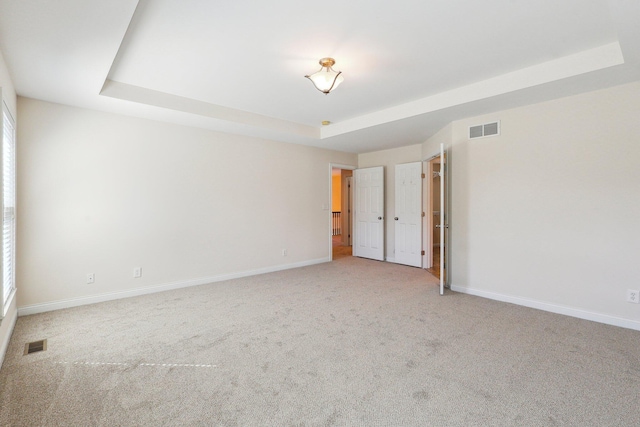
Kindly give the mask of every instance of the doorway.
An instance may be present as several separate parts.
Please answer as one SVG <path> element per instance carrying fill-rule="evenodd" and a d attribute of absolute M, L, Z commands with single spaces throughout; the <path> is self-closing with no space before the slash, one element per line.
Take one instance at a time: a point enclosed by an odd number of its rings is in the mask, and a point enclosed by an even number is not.
<path fill-rule="evenodd" d="M 448 200 L 446 186 L 447 154 L 442 146 L 440 154 L 429 158 L 423 162 L 426 181 L 423 195 L 425 202 L 425 213 L 423 226 L 425 231 L 423 243 L 425 248 L 423 261 L 425 269 L 431 274 L 440 279 L 441 285 L 441 293 L 447 279 L 447 252 L 446 247 L 448 226 L 447 209 Z"/>
<path fill-rule="evenodd" d="M 431 160 L 430 174 L 429 175 L 430 181 L 429 185 L 431 189 L 430 194 L 430 203 L 431 207 L 429 211 L 432 219 L 429 229 L 431 244 L 431 251 L 430 267 L 426 270 L 440 279 L 441 254 L 440 235 L 440 229 L 437 227 L 440 223 L 441 210 L 440 201 L 440 193 L 441 181 L 440 170 L 441 166 L 439 157 Z"/>
<path fill-rule="evenodd" d="M 331 170 L 331 246 L 332 260 L 335 260 L 352 256 L 353 216 L 353 189 L 352 185 L 353 167 L 337 165 L 332 165 Z"/>

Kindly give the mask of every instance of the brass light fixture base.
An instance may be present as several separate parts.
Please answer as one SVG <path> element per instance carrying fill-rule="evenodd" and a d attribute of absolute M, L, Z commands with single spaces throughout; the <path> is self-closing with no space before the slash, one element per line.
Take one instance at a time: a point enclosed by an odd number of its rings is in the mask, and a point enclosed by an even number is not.
<path fill-rule="evenodd" d="M 332 67 L 334 64 L 335 66 L 335 61 L 333 58 L 327 57 L 319 60 L 319 64 L 323 67 Z"/>

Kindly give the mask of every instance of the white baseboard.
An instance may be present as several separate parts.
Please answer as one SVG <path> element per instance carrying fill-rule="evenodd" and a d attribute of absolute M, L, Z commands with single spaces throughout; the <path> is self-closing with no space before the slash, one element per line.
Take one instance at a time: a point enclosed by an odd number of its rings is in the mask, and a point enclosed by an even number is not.
<path fill-rule="evenodd" d="M 15 309 L 11 315 L 3 318 L 1 322 L 9 322 L 8 328 L 7 330 L 8 332 L 0 344 L 0 368 L 1 368 L 7 351 L 12 334 L 18 317 L 17 310 Z"/>
<path fill-rule="evenodd" d="M 636 330 L 640 330 L 640 321 L 631 320 L 589 311 L 576 308 L 558 305 L 536 300 L 508 295 L 470 288 L 452 285 L 451 290 L 457 292 L 483 297 L 489 299 L 506 302 L 541 310 L 564 315 L 630 329 Z"/>
<path fill-rule="evenodd" d="M 168 283 L 140 288 L 75 298 L 31 305 L 22 307 L 18 307 L 18 316 L 23 316 L 56 310 L 103 302 L 171 290 L 234 279 L 279 271 L 318 264 L 331 261 L 329 257 L 300 262 L 269 267 L 241 272 L 209 277 L 200 278 Z"/>

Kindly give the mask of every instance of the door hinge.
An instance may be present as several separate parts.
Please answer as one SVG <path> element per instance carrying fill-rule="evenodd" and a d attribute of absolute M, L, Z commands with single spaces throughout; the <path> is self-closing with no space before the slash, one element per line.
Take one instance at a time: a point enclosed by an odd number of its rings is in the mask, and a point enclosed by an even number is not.
<path fill-rule="evenodd" d="M 426 213 L 424 212 L 422 212 L 422 217 L 425 217 L 426 215 Z"/>
<path fill-rule="evenodd" d="M 423 255 L 425 255 L 425 251 L 423 250 L 421 251 L 421 255 L 425 256 Z"/>
<path fill-rule="evenodd" d="M 426 177 L 425 173 L 422 173 L 421 176 L 422 179 L 425 179 Z"/>

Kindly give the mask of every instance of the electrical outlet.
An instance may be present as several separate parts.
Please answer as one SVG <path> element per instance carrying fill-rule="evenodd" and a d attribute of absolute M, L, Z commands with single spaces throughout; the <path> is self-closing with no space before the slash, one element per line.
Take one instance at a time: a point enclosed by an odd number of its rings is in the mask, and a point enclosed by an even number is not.
<path fill-rule="evenodd" d="M 638 290 L 634 290 L 628 289 L 627 292 L 627 302 L 633 303 L 640 304 L 640 291 Z"/>
<path fill-rule="evenodd" d="M 282 252 L 282 256 L 287 256 L 287 249 L 283 249 Z"/>
<path fill-rule="evenodd" d="M 136 278 L 141 278 L 142 276 L 142 268 L 140 267 L 135 267 L 133 273 L 133 277 Z"/>
<path fill-rule="evenodd" d="M 95 274 L 93 273 L 89 273 L 91 274 L 87 274 L 87 284 L 93 284 L 95 281 Z"/>

